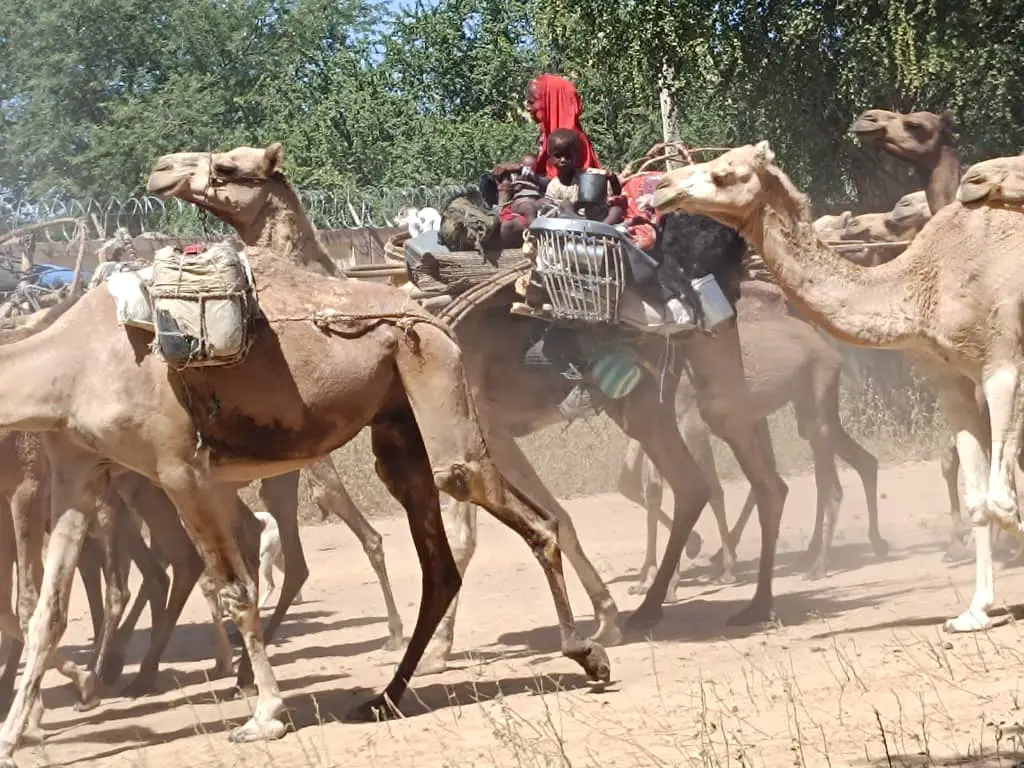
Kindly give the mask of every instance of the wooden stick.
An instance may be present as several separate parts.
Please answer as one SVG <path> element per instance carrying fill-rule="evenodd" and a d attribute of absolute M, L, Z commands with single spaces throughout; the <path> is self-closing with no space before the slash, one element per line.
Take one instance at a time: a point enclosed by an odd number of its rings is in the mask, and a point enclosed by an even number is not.
<path fill-rule="evenodd" d="M 31 232 L 47 228 L 52 226 L 68 224 L 77 224 L 80 220 L 74 217 L 64 217 L 47 221 L 24 226 L 0 236 L 0 244 L 5 243 L 22 235 Z"/>

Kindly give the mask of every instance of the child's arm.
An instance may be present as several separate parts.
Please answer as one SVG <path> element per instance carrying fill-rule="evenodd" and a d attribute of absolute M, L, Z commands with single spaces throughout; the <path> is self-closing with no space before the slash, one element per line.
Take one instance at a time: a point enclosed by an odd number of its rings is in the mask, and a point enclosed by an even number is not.
<path fill-rule="evenodd" d="M 620 205 L 614 203 L 609 205 L 607 214 L 603 221 L 604 224 L 615 225 L 622 223 L 625 219 L 625 208 Z"/>

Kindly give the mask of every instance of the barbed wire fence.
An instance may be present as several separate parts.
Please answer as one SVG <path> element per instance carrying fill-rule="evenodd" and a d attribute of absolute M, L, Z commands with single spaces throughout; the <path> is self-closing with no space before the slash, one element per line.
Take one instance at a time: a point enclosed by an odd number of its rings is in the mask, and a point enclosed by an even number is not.
<path fill-rule="evenodd" d="M 85 217 L 93 227 L 95 236 L 108 237 L 119 227 L 125 227 L 133 237 L 145 232 L 161 233 L 169 236 L 218 235 L 228 234 L 229 226 L 191 204 L 176 198 L 166 199 L 148 195 L 123 198 L 79 199 L 54 191 L 36 198 L 24 197 L 0 191 L 0 232 L 35 223 L 63 217 Z M 455 194 L 467 188 L 467 184 L 366 190 L 298 190 L 301 200 L 314 225 L 321 230 L 353 229 L 393 226 L 395 218 L 403 207 L 438 207 Z M 74 225 L 52 227 L 37 233 L 37 237 L 53 241 L 66 241 L 74 236 Z"/>

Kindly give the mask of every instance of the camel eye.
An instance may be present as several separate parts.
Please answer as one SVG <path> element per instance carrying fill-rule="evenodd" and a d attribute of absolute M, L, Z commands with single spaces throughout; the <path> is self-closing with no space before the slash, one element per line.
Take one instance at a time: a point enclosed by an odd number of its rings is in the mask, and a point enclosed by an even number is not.
<path fill-rule="evenodd" d="M 237 167 L 234 163 L 219 161 L 214 164 L 214 169 L 217 174 L 221 176 L 231 176 L 237 171 Z"/>

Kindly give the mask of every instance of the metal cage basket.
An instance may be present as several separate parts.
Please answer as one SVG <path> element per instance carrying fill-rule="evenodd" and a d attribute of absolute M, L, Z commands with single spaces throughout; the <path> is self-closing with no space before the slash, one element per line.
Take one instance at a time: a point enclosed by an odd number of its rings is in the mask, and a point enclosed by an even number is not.
<path fill-rule="evenodd" d="M 627 250 L 635 247 L 626 234 L 610 225 L 583 219 L 537 217 L 530 227 L 531 238 L 534 242 L 535 271 L 548 295 L 554 316 L 561 319 L 594 322 L 618 323 L 620 299 L 627 280 Z"/>

